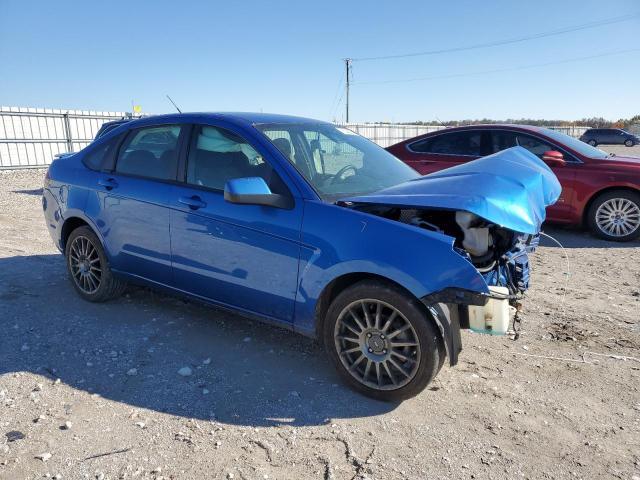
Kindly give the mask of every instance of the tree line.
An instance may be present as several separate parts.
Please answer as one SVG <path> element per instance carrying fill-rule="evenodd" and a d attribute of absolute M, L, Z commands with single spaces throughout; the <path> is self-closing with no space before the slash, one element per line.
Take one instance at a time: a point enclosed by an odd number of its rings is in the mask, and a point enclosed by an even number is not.
<path fill-rule="evenodd" d="M 447 126 L 503 123 L 516 124 L 524 124 L 544 127 L 547 126 L 579 126 L 593 128 L 627 128 L 631 126 L 640 124 L 640 115 L 636 115 L 630 118 L 614 121 L 599 117 L 585 118 L 578 120 L 552 120 L 523 118 L 517 119 L 495 120 L 486 118 L 480 119 L 470 119 L 446 121 L 429 121 L 401 122 L 408 125 L 435 125 L 439 124 Z M 390 122 L 380 122 L 384 124 Z"/>

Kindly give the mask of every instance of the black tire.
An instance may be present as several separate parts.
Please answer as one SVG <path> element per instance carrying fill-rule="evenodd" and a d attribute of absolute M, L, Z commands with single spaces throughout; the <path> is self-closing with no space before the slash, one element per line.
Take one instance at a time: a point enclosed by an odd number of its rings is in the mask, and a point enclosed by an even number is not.
<path fill-rule="evenodd" d="M 126 288 L 126 283 L 112 274 L 104 250 L 98 237 L 88 226 L 82 226 L 72 231 L 65 244 L 65 257 L 69 278 L 77 293 L 85 300 L 92 302 L 103 302 L 120 296 Z"/>
<path fill-rule="evenodd" d="M 593 140 L 589 140 L 587 143 L 592 146 L 595 147 L 598 145 L 597 141 L 596 141 L 592 139 Z"/>
<path fill-rule="evenodd" d="M 628 139 L 624 142 L 624 145 L 627 147 L 632 147 L 634 146 L 634 142 L 632 140 Z"/>
<path fill-rule="evenodd" d="M 621 200 L 627 201 L 636 206 L 633 212 L 640 212 L 640 194 L 632 191 L 624 190 L 613 190 L 600 195 L 593 201 L 587 214 L 587 223 L 592 233 L 600 238 L 611 241 L 615 241 L 624 242 L 634 240 L 640 236 L 640 218 L 634 213 L 632 220 L 637 223 L 636 229 L 626 234 L 620 233 L 616 235 L 601 228 L 598 222 L 598 213 L 601 207 L 604 207 L 607 202 L 615 202 Z M 599 212 L 604 215 L 603 211 Z"/>
<path fill-rule="evenodd" d="M 443 345 L 434 322 L 422 304 L 406 292 L 392 284 L 373 280 L 365 280 L 351 286 L 339 294 L 330 305 L 323 326 L 323 341 L 329 357 L 342 379 L 353 389 L 374 399 L 385 401 L 401 401 L 419 394 L 434 378 L 442 366 L 445 353 Z M 355 334 L 343 330 L 345 319 L 355 320 L 350 316 L 351 309 L 358 309 L 363 316 L 362 321 L 369 325 L 386 323 L 384 319 L 395 318 L 384 332 L 390 338 L 382 340 L 388 350 L 371 350 L 372 341 L 377 342 L 381 338 L 372 338 L 365 328 L 357 338 L 361 343 L 356 342 Z M 352 356 L 357 356 L 352 374 L 345 364 Z M 402 328 L 397 325 L 411 325 L 403 332 L 395 336 L 399 341 L 391 342 L 392 335 Z M 345 351 L 346 345 L 356 345 L 358 350 L 352 354 Z M 355 336 L 346 343 L 341 330 Z M 381 305 L 380 322 L 375 319 L 377 305 Z M 416 346 L 393 347 L 397 344 L 410 344 Z M 375 337 L 383 329 L 376 330 L 371 327 Z M 365 309 L 369 307 L 370 317 L 366 318 Z M 360 354 L 366 357 L 357 364 Z M 389 359 L 395 359 L 395 367 Z M 394 377 L 400 381 L 391 383 Z M 389 312 L 388 316 L 384 317 L 384 312 Z M 361 301 L 370 302 L 362 305 Z M 371 385 L 375 379 L 376 386 Z M 396 310 L 395 317 L 391 313 Z M 404 355 L 404 360 L 399 360 Z"/>

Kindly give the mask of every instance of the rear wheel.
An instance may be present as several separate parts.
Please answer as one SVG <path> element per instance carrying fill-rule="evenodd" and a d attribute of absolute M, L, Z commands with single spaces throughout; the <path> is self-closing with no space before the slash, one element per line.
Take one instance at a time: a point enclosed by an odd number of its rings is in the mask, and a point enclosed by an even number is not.
<path fill-rule="evenodd" d="M 628 139 L 624 142 L 624 143 L 626 147 L 632 147 L 634 146 L 634 142 L 632 140 Z"/>
<path fill-rule="evenodd" d="M 399 401 L 415 396 L 423 390 L 435 376 L 441 366 L 442 348 L 438 332 L 432 320 L 417 300 L 397 287 L 377 281 L 362 281 L 344 290 L 331 304 L 324 325 L 324 342 L 329 356 L 342 378 L 354 389 L 370 397 L 387 401 Z"/>
<path fill-rule="evenodd" d="M 594 147 L 596 147 L 598 143 L 594 140 L 593 139 L 588 141 L 588 144 Z"/>
<path fill-rule="evenodd" d="M 74 230 L 66 241 L 65 254 L 69 278 L 78 294 L 84 299 L 93 302 L 102 302 L 120 296 L 126 287 L 126 283 L 113 276 L 100 241 L 93 231 L 88 226 L 83 226 Z"/>
<path fill-rule="evenodd" d="M 622 190 L 617 190 L 603 194 L 596 198 L 589 209 L 588 218 L 589 227 L 593 233 L 603 239 L 617 241 L 630 241 L 640 236 L 640 195 L 634 192 Z"/>

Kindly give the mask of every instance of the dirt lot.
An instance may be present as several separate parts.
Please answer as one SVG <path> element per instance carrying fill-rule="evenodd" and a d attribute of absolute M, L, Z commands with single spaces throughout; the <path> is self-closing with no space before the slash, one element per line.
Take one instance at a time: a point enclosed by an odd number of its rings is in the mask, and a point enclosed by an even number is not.
<path fill-rule="evenodd" d="M 460 365 L 444 368 L 430 389 L 400 405 L 379 403 L 356 395 L 342 385 L 315 344 L 307 339 L 217 310 L 133 287 L 118 301 L 94 306 L 80 300 L 65 277 L 63 258 L 53 247 L 42 219 L 39 190 L 44 171 L 33 171 L 0 173 L 0 478 L 215 478 L 256 479 L 549 478 L 640 479 L 640 361 L 622 357 L 640 357 L 640 243 L 618 244 L 597 240 L 584 233 L 549 227 L 545 230 L 565 244 L 571 268 L 567 279 L 564 252 L 547 241 L 534 256 L 533 286 L 528 294 L 522 337 L 516 340 L 465 333 Z M 190 377 L 177 374 L 183 366 L 192 369 Z"/>

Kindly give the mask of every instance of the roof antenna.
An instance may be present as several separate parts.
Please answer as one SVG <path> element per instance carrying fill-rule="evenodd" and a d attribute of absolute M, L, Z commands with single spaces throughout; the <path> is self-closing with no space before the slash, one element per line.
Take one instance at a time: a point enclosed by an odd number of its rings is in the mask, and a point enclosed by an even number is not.
<path fill-rule="evenodd" d="M 435 118 L 440 125 L 446 128 L 447 128 L 447 124 L 446 126 L 437 116 Z"/>
<path fill-rule="evenodd" d="M 180 109 L 168 94 L 166 94 L 167 99 L 169 100 L 179 113 L 183 113 L 182 112 Z"/>

